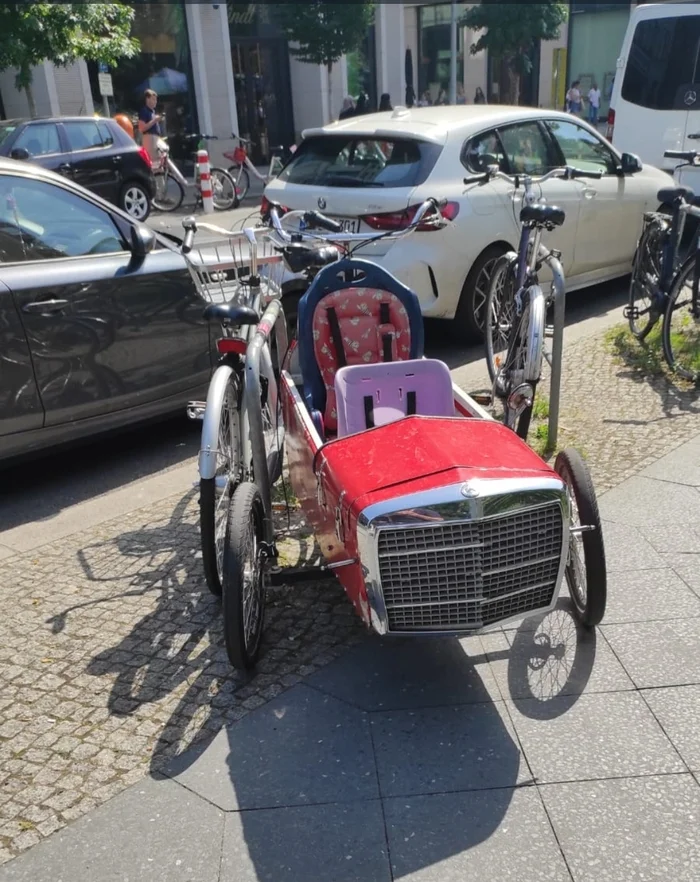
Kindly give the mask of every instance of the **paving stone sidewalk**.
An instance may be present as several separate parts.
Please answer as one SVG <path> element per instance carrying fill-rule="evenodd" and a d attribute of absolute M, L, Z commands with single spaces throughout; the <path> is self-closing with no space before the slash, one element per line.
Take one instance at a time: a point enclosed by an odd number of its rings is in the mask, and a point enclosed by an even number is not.
<path fill-rule="evenodd" d="M 429 819 L 425 793 L 440 793 L 446 815 L 484 811 L 494 818 L 490 833 L 500 832 L 509 807 L 524 806 L 522 841 L 544 836 L 541 875 L 521 874 L 520 879 L 570 878 L 547 825 L 548 808 L 533 822 L 527 806 L 543 805 L 544 795 L 518 789 L 534 780 L 548 780 L 548 755 L 540 768 L 535 755 L 540 739 L 555 738 L 556 728 L 542 727 L 528 735 L 518 720 L 517 698 L 537 701 L 524 716 L 568 720 L 577 738 L 604 744 L 610 733 L 586 730 L 586 711 L 568 716 L 578 693 L 629 693 L 611 719 L 631 730 L 644 718 L 641 754 L 649 747 L 649 763 L 621 760 L 594 773 L 566 775 L 560 766 L 550 776 L 564 805 L 566 782 L 643 775 L 681 775 L 691 803 L 697 798 L 680 743 L 671 752 L 648 718 L 649 706 L 637 687 L 700 683 L 700 669 L 685 656 L 697 647 L 698 585 L 700 534 L 700 479 L 685 448 L 659 467 L 648 463 L 700 432 L 697 394 L 675 392 L 661 381 L 647 382 L 616 364 L 597 340 L 581 340 L 567 351 L 561 424 L 585 449 L 600 491 L 647 467 L 647 476 L 627 482 L 620 503 L 609 493 L 603 500 L 610 557 L 612 613 L 596 642 L 580 645 L 565 618 L 548 623 L 548 641 L 566 645 L 570 653 L 539 665 L 536 688 L 526 674 L 514 675 L 510 656 L 526 661 L 536 625 L 431 650 L 378 657 L 334 580 L 272 591 L 264 656 L 257 674 L 248 681 L 231 672 L 221 646 L 220 611 L 202 583 L 195 491 L 0 563 L 6 613 L 0 628 L 0 858 L 8 863 L 0 878 L 43 878 L 42 857 L 29 864 L 16 859 L 43 839 L 111 799 L 102 810 L 129 814 L 140 801 L 131 785 L 138 783 L 148 804 L 167 815 L 162 799 L 174 801 L 167 827 L 196 824 L 191 812 L 211 813 L 212 830 L 202 832 L 202 847 L 219 829 L 240 850 L 240 837 L 253 842 L 248 819 L 231 812 L 244 780 L 252 791 L 246 807 L 279 811 L 307 781 L 285 771 L 292 760 L 303 765 L 305 751 L 283 756 L 296 739 L 321 756 L 311 793 L 298 800 L 312 820 L 374 836 L 357 818 L 360 811 L 387 825 L 389 841 L 405 839 Z M 417 785 L 405 769 L 391 766 L 388 756 L 436 755 L 434 738 L 460 743 L 461 722 L 451 737 L 439 718 L 419 738 L 406 716 L 393 725 L 365 714 L 425 706 L 475 704 L 492 717 L 508 770 L 493 784 L 500 764 L 488 762 L 481 780 L 487 796 L 465 797 L 446 792 L 472 793 L 470 771 L 464 786 L 446 786 L 457 765 L 428 769 Z M 206 809 L 190 792 L 191 810 L 177 804 L 183 788 L 159 777 L 163 771 L 175 777 L 197 767 L 187 752 L 193 743 L 210 744 L 221 771 L 238 738 L 253 748 L 254 764 L 222 777 L 208 769 L 183 783 L 208 801 Z M 338 876 L 265 875 L 263 851 L 251 847 L 240 877 L 224 860 L 220 878 L 382 879 L 371 867 Z M 351 751 L 344 779 L 350 785 L 359 766 L 369 770 L 370 784 L 338 807 L 333 775 L 345 746 Z M 333 727 L 356 733 L 329 756 L 303 739 L 328 726 L 329 703 L 318 705 L 318 695 L 332 696 Z M 272 738 L 268 748 L 256 753 L 252 737 L 293 711 L 308 722 Z M 645 646 L 674 653 L 668 676 L 637 647 L 629 616 Z M 533 691 L 551 689 L 565 671 L 569 679 L 557 694 L 562 712 L 543 711 Z M 309 558 L 311 540 L 295 528 L 286 547 L 287 558 Z M 630 779 L 630 801 L 667 800 L 664 781 L 646 791 Z M 410 855 L 394 866 L 394 877 L 430 869 L 435 861 Z M 288 843 L 274 838 L 260 813 L 259 840 L 284 861 Z M 454 841 L 436 849 L 447 858 L 488 841 L 483 829 L 478 842 Z M 614 802 L 605 781 L 585 799 Z M 405 793 L 420 794 L 414 816 L 400 805 Z M 661 532 L 652 526 L 659 493 L 664 494 Z M 605 716 L 606 698 L 580 704 Z M 413 732 L 419 740 L 394 741 L 393 730 Z M 209 871 L 179 877 L 171 865 L 171 878 L 209 878 Z M 562 834 L 577 842 L 576 820 Z M 193 852 L 186 850 L 183 867 L 198 864 Z M 562 748 L 564 758 L 576 754 L 574 742 Z M 499 802 L 494 785 L 513 793 Z M 335 805 L 328 813 L 314 807 L 325 800 Z M 218 781 L 214 799 L 208 789 L 209 779 Z M 435 841 L 453 834 L 435 828 Z M 256 785 L 263 768 L 270 784 Z M 114 856 L 127 847 L 116 837 Z M 340 856 L 326 855 L 326 870 Z"/>

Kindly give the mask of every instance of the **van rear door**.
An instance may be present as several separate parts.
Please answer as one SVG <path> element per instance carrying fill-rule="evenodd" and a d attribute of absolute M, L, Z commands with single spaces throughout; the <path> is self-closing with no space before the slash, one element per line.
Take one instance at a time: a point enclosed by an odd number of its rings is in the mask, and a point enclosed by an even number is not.
<path fill-rule="evenodd" d="M 644 161 L 673 172 L 678 162 L 663 158 L 665 150 L 700 150 L 700 17 L 697 4 L 688 4 L 687 10 L 671 4 L 668 8 L 658 5 L 638 7 L 634 14 L 635 26 L 623 64 L 621 89 L 615 107 L 616 116 L 613 143 L 619 150 L 640 154 Z M 682 182 L 700 189 L 700 175 L 693 169 L 682 171 Z"/>

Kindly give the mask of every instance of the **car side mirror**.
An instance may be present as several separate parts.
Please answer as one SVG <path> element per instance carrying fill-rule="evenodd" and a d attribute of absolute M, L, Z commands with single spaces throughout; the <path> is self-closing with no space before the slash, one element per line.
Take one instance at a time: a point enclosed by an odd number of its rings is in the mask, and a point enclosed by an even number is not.
<path fill-rule="evenodd" d="M 623 175 L 630 175 L 642 171 L 642 163 L 640 159 L 636 154 L 628 153 L 623 153 L 621 157 L 620 170 Z"/>
<path fill-rule="evenodd" d="M 11 152 L 11 158 L 16 160 L 25 161 L 30 159 L 30 155 L 29 151 L 25 148 L 18 147 L 20 148 L 14 148 Z"/>
<path fill-rule="evenodd" d="M 137 258 L 143 258 L 153 250 L 157 241 L 156 235 L 148 226 L 137 224 L 131 227 L 131 247 L 132 255 Z"/>

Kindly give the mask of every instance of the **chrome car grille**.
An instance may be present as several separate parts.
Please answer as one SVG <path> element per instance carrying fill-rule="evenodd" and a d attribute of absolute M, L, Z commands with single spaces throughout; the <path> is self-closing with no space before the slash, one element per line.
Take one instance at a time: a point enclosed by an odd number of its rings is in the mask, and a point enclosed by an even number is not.
<path fill-rule="evenodd" d="M 380 529 L 377 534 L 379 573 L 390 631 L 474 629 L 550 605 L 556 589 L 563 539 L 562 511 L 558 502 L 487 519 L 429 526 Z"/>

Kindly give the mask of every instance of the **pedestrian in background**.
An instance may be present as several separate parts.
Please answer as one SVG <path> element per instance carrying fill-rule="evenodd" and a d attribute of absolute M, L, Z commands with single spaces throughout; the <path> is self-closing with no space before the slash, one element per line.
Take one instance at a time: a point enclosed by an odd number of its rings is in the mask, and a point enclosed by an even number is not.
<path fill-rule="evenodd" d="M 355 115 L 356 107 L 354 100 L 350 96 L 346 96 L 343 103 L 339 117 L 339 121 Z"/>
<path fill-rule="evenodd" d="M 149 89 L 144 92 L 144 105 L 139 112 L 138 128 L 142 138 L 142 144 L 146 149 L 154 163 L 158 162 L 157 139 L 163 134 L 160 127 L 161 115 L 157 114 L 155 109 L 158 101 L 158 94 L 154 91 Z"/>
<path fill-rule="evenodd" d="M 379 112 L 392 111 L 393 109 L 389 93 L 383 93 L 380 98 L 379 109 L 378 107 Z"/>
<path fill-rule="evenodd" d="M 589 122 L 593 125 L 597 124 L 599 116 L 601 93 L 595 81 L 593 81 L 591 88 L 588 93 L 588 100 L 589 104 L 588 109 L 588 114 Z"/>
<path fill-rule="evenodd" d="M 581 94 L 579 88 L 580 81 L 577 80 L 572 82 L 570 88 L 566 94 L 566 110 L 575 115 L 579 115 L 582 108 Z"/>
<path fill-rule="evenodd" d="M 486 104 L 486 98 L 483 91 L 481 87 L 477 87 L 475 93 L 474 100 L 474 104 Z"/>
<path fill-rule="evenodd" d="M 361 92 L 356 102 L 354 115 L 359 116 L 364 115 L 370 112 L 368 95 L 364 92 Z"/>

